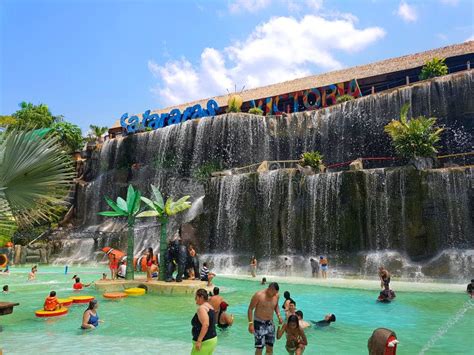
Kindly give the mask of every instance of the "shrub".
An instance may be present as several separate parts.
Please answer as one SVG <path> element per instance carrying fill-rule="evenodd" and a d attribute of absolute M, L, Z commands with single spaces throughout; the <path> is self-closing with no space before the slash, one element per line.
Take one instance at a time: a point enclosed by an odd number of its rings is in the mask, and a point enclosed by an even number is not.
<path fill-rule="evenodd" d="M 228 100 L 228 106 L 226 112 L 232 112 L 236 113 L 241 112 L 242 101 L 242 97 L 239 95 L 234 94 L 230 96 Z"/>
<path fill-rule="evenodd" d="M 249 109 L 248 113 L 258 115 L 263 115 L 263 110 L 257 107 L 254 107 Z"/>
<path fill-rule="evenodd" d="M 448 68 L 444 61 L 446 60 L 444 59 L 433 58 L 431 61 L 427 61 L 423 67 L 422 68 L 420 76 L 420 80 L 423 80 L 441 76 L 448 74 Z"/>
<path fill-rule="evenodd" d="M 197 180 L 202 183 L 206 181 L 206 180 L 210 178 L 212 173 L 217 171 L 222 170 L 222 166 L 219 162 L 213 161 L 211 161 L 203 164 L 193 171 L 192 176 Z"/>
<path fill-rule="evenodd" d="M 436 118 L 427 118 L 422 116 L 408 120 L 407 115 L 410 104 L 406 104 L 401 108 L 400 120 L 393 120 L 384 127 L 384 131 L 391 137 L 393 145 L 398 155 L 405 158 L 426 157 L 433 157 L 438 151 L 436 145 L 444 128 L 435 127 Z"/>
<path fill-rule="evenodd" d="M 319 170 L 319 168 L 323 163 L 323 155 L 321 155 L 319 151 L 316 151 L 312 152 L 306 152 L 301 155 L 301 165 L 304 166 L 308 166 L 312 167 L 315 171 Z"/>
<path fill-rule="evenodd" d="M 345 95 L 338 96 L 336 100 L 337 104 L 349 101 L 354 100 L 354 97 L 350 95 L 345 94 Z"/>

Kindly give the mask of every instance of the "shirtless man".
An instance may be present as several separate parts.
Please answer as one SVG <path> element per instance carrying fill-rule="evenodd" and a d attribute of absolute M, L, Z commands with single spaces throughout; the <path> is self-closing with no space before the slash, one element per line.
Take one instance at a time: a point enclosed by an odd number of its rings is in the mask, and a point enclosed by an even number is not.
<path fill-rule="evenodd" d="M 381 288 L 389 288 L 390 280 L 390 273 L 383 267 L 385 266 L 380 266 L 379 269 L 378 275 L 379 275 L 381 282 Z"/>
<path fill-rule="evenodd" d="M 224 300 L 219 294 L 220 290 L 219 291 L 219 287 L 214 287 L 213 292 L 213 294 L 209 301 L 209 302 L 213 307 L 217 316 L 220 310 L 220 304 L 225 301 Z"/>
<path fill-rule="evenodd" d="M 275 341 L 275 326 L 273 322 L 273 312 L 275 312 L 279 320 L 279 324 L 283 323 L 278 304 L 279 297 L 278 293 L 279 289 L 278 283 L 273 282 L 269 284 L 267 289 L 256 292 L 252 298 L 248 308 L 248 320 L 249 322 L 248 329 L 251 334 L 254 334 L 255 340 L 256 355 L 262 354 L 263 348 L 266 345 L 266 354 L 273 354 L 273 345 Z"/>

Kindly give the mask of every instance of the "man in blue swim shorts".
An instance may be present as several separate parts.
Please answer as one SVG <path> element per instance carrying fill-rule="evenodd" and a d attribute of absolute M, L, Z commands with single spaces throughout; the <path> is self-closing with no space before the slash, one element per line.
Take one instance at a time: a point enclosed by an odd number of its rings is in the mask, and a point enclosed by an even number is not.
<path fill-rule="evenodd" d="M 252 298 L 248 308 L 248 318 L 249 322 L 248 329 L 251 334 L 254 334 L 255 340 L 256 355 L 262 354 L 263 348 L 266 347 L 266 354 L 272 354 L 275 340 L 275 326 L 273 322 L 273 313 L 275 312 L 279 320 L 279 324 L 283 323 L 278 304 L 279 297 L 278 293 L 279 289 L 278 283 L 274 282 L 269 284 L 268 288 L 257 292 Z"/>

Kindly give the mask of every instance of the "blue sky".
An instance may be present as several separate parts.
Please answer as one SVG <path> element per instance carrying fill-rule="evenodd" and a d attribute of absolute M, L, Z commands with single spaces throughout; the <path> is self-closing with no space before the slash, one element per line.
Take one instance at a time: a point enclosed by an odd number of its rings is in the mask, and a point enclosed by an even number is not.
<path fill-rule="evenodd" d="M 314 0 L 254 0 L 190 1 L 115 0 L 0 0 L 0 115 L 12 114 L 20 101 L 48 104 L 54 114 L 61 114 L 86 131 L 89 124 L 110 125 L 125 112 L 136 113 L 197 99 L 224 94 L 235 86 L 249 88 L 421 51 L 461 42 L 474 37 L 473 2 L 461 0 L 399 1 L 373 0 L 344 1 Z"/>

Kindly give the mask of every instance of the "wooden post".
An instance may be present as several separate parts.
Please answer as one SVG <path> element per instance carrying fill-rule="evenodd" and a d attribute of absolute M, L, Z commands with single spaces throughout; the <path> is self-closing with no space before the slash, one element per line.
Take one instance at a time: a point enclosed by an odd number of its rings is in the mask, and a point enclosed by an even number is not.
<path fill-rule="evenodd" d="M 410 81 L 409 76 L 406 76 L 406 85 L 409 85 L 410 83 Z"/>
<path fill-rule="evenodd" d="M 371 94 L 375 94 L 375 88 L 373 85 L 371 89 Z"/>
<path fill-rule="evenodd" d="M 467 70 L 468 70 L 472 69 L 470 67 L 470 61 L 467 61 Z"/>

